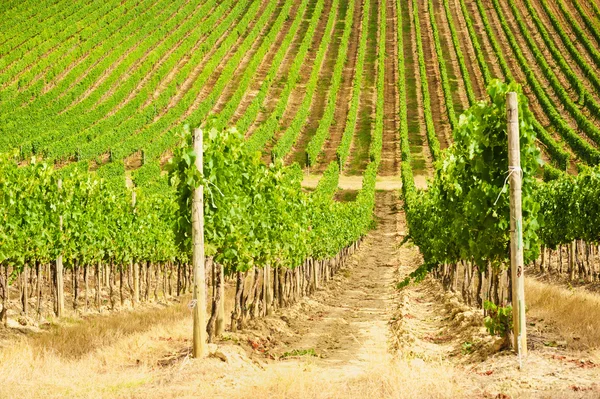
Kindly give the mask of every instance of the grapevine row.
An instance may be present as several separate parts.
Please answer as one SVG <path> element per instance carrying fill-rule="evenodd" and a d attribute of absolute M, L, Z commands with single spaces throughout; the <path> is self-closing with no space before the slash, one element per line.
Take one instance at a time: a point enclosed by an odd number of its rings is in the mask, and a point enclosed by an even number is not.
<path fill-rule="evenodd" d="M 558 79 L 555 73 L 550 66 L 531 37 L 516 7 L 513 7 L 513 14 L 523 36 L 536 60 L 538 65 L 566 109 L 572 116 L 581 130 L 596 143 L 600 143 L 600 130 L 592 123 L 591 123 L 572 100 Z M 518 60 L 522 60 L 521 67 L 526 73 L 530 68 L 517 41 L 509 27 L 497 0 L 493 0 L 494 7 L 499 17 L 500 23 L 504 31 L 510 45 Z M 600 106 L 590 96 L 586 96 L 587 91 L 581 86 L 580 94 L 582 99 L 590 109 L 593 115 L 600 116 Z"/>
<path fill-rule="evenodd" d="M 88 158 L 99 155 L 110 145 L 119 144 L 112 152 L 112 157 L 119 159 L 126 157 L 138 150 L 156 136 L 156 132 L 164 131 L 175 123 L 180 122 L 179 118 L 189 107 L 191 102 L 196 101 L 198 93 L 207 81 L 210 75 L 223 60 L 223 57 L 238 40 L 238 34 L 232 33 L 225 38 L 221 45 L 208 61 L 204 68 L 189 90 L 187 90 L 175 105 L 169 107 L 171 100 L 177 96 L 175 85 L 171 84 L 168 89 L 158 98 L 153 100 L 154 111 L 151 107 L 146 107 L 145 111 L 129 119 L 112 134 L 100 136 L 101 142 L 96 139 L 84 147 L 80 147 L 79 152 Z M 239 62 L 242 56 L 242 52 L 248 51 L 251 43 L 258 35 L 264 25 L 258 25 L 267 22 L 275 10 L 276 3 L 266 7 L 240 46 L 235 50 L 233 55 L 226 61 L 226 65 L 209 96 L 203 100 L 201 111 L 207 113 L 218 93 L 224 88 L 223 74 L 238 66 L 231 61 L 235 59 Z M 249 29 L 252 19 L 258 14 L 260 7 L 254 3 L 250 9 L 242 18 L 237 29 Z"/>
<path fill-rule="evenodd" d="M 363 6 L 363 12 L 361 30 L 354 75 L 349 111 L 345 123 L 345 127 L 341 141 L 336 151 L 336 154 L 340 169 L 343 169 L 350 153 L 350 149 L 356 128 L 360 99 L 360 95 L 364 77 L 364 69 L 368 32 L 368 26 L 369 22 L 371 5 L 370 0 L 365 0 Z"/>
<path fill-rule="evenodd" d="M 264 80 L 260 87 L 258 92 L 243 114 L 235 124 L 238 130 L 243 131 L 247 131 L 255 120 L 259 111 L 269 92 L 275 80 L 280 67 L 295 35 L 302 20 L 295 21 L 288 34 L 284 39 L 282 45 L 274 57 L 270 67 Z M 323 1 L 317 1 L 314 8 L 313 12 L 298 52 L 293 61 L 288 73 L 288 82 L 293 81 L 295 85 L 298 79 L 299 70 L 301 63 L 308 50 L 308 46 L 312 40 L 315 30 L 323 9 Z M 277 107 L 279 107 L 285 102 L 279 101 Z M 263 145 L 269 139 L 265 138 Z M 285 88 L 282 93 L 287 93 Z M 286 88 L 290 85 L 286 82 Z M 290 35 L 293 30 L 294 34 Z"/>
<path fill-rule="evenodd" d="M 332 3 L 332 11 L 325 30 L 325 34 L 322 40 L 315 59 L 313 68 L 305 89 L 303 100 L 293 119 L 275 145 L 272 150 L 272 157 L 278 159 L 283 157 L 288 154 L 297 141 L 299 135 L 307 120 L 319 79 L 320 72 L 325 60 L 325 56 L 333 35 L 334 23 L 334 10 L 337 10 L 339 2 L 336 0 Z M 351 30 L 351 26 L 344 24 L 344 35 Z M 336 79 L 334 74 L 331 83 Z"/>
<path fill-rule="evenodd" d="M 555 31 L 558 35 L 569 53 L 573 59 L 581 69 L 586 77 L 593 85 L 596 90 L 600 90 L 600 80 L 597 73 L 597 70 L 588 64 L 587 60 L 582 56 L 574 44 L 569 35 L 565 32 L 563 27 L 547 4 L 546 0 L 540 0 L 543 7 Z M 526 0 L 525 3 L 536 24 L 539 28 L 539 17 L 532 5 L 530 0 Z M 539 32 L 542 32 L 541 27 Z"/>
<path fill-rule="evenodd" d="M 58 86 L 31 105 L 55 114 L 53 118 L 47 119 L 42 137 L 35 137 L 34 148 L 41 150 L 50 143 L 54 142 L 56 137 L 64 137 L 74 133 L 65 134 L 65 125 L 68 121 L 73 126 L 77 126 L 84 130 L 88 126 L 97 122 L 112 109 L 133 90 L 138 81 L 152 66 L 152 60 L 147 60 L 142 66 L 140 74 L 133 74 L 130 84 L 123 85 L 121 90 L 114 92 L 112 101 L 106 101 L 100 106 L 94 106 L 120 77 L 131 75 L 131 68 L 157 43 L 147 39 L 148 34 L 159 39 L 157 28 L 161 24 L 166 23 L 157 18 L 156 25 L 150 24 L 143 30 L 137 30 L 135 34 L 130 35 L 109 57 L 102 58 L 101 54 L 110 51 L 110 42 L 106 42 L 94 50 L 95 56 L 91 58 L 99 57 L 102 61 L 86 74 L 86 64 L 81 64 L 69 73 L 69 78 L 60 82 Z M 62 112 L 83 96 L 86 87 L 97 87 L 84 101 L 79 101 L 77 105 L 66 112 Z M 38 136 L 40 131 L 38 124 L 28 120 L 28 129 L 33 137 L 34 132 Z M 110 76 L 101 81 L 104 69 L 111 71 Z M 173 42 L 167 41 L 155 51 L 163 49 L 165 45 L 173 46 Z M 27 117 L 28 108 L 23 108 L 22 112 L 23 118 Z M 121 61 L 115 64 L 120 54 L 127 55 Z M 76 80 L 79 74 L 84 74 L 85 78 L 81 81 Z M 214 3 L 208 2 L 207 7 L 204 11 L 208 11 Z M 66 91 L 70 93 L 65 96 L 60 95 Z M 74 83 L 77 89 L 70 89 Z M 173 19 L 171 23 L 175 24 L 177 20 Z M 15 119 L 15 123 L 20 123 L 19 119 Z M 127 50 L 135 47 L 134 51 Z M 165 13 L 166 18 L 170 13 Z M 156 11 L 160 13 L 160 7 Z M 190 8 L 189 13 L 194 9 Z"/>
<path fill-rule="evenodd" d="M 549 98 L 531 70 L 527 68 L 524 72 L 530 88 L 537 98 L 540 105 L 543 110 L 553 124 L 553 126 L 558 132 L 569 144 L 576 154 L 583 160 L 588 163 L 593 164 L 600 162 L 600 152 L 577 134 L 563 119 Z M 481 1 L 477 0 L 476 3 L 482 18 L 486 32 L 499 62 L 506 76 L 512 80 L 512 75 L 499 46 L 494 36 Z M 527 63 L 520 52 L 515 54 L 521 67 Z M 537 127 L 542 127 L 538 123 Z"/>
<path fill-rule="evenodd" d="M 397 27 L 398 63 L 398 84 L 400 128 L 400 145 L 402 165 L 401 169 L 402 187 L 405 204 L 405 208 L 413 200 L 416 189 L 412 170 L 410 146 L 408 135 L 408 119 L 407 100 L 405 60 L 403 51 L 404 47 L 404 40 L 402 31 L 404 14 L 401 0 L 396 0 L 397 14 Z"/>
<path fill-rule="evenodd" d="M 447 73 L 446 64 L 435 19 L 433 4 L 432 0 L 428 0 L 427 7 L 427 11 L 434 40 L 434 46 L 440 72 L 442 90 L 449 122 L 452 130 L 457 126 L 457 119 L 453 104 L 452 91 Z"/>
<path fill-rule="evenodd" d="M 548 151 L 564 171 L 568 164 L 570 158 L 569 154 L 565 151 L 561 144 L 555 141 L 552 137 L 545 129 L 537 119 L 533 119 L 534 127 L 538 138 L 546 147 Z M 491 74 L 485 59 L 484 54 L 475 31 L 473 23 L 464 1 L 461 0 L 461 9 L 466 22 L 469 36 L 473 44 L 477 61 L 483 76 L 484 82 L 487 86 L 492 80 Z M 502 69 L 508 79 L 512 80 L 512 74 L 505 61 L 498 44 L 492 35 L 490 39 L 492 46 Z M 485 17 L 483 26 L 487 26 L 487 20 Z M 488 35 L 492 34 L 490 30 L 486 29 Z"/>
<path fill-rule="evenodd" d="M 375 124 L 372 130 L 372 134 L 369 152 L 369 156 L 371 161 L 377 164 L 380 162 L 383 143 L 383 129 L 384 105 L 385 63 L 386 53 L 385 49 L 386 39 L 386 20 L 386 5 L 384 0 L 384 5 L 380 4 L 379 25 L 379 31 L 377 58 L 376 60 L 377 64 L 376 96 Z"/>
<path fill-rule="evenodd" d="M 108 24 L 119 18 L 118 8 L 113 3 L 107 2 L 95 7 L 93 10 L 88 10 L 86 6 L 82 7 L 78 4 L 72 7 L 80 6 L 73 14 L 55 23 L 58 29 L 50 31 L 44 32 L 17 48 L 9 49 L 0 66 L 3 71 L 3 75 L 0 79 L 0 87 L 2 87 L 12 80 L 18 78 L 20 73 L 24 71 L 28 66 L 35 64 L 43 55 L 56 49 L 63 50 L 70 48 L 77 39 L 79 35 L 85 35 L 85 29 L 80 29 L 78 23 L 81 19 L 87 25 L 86 28 L 94 27 L 98 22 L 108 17 Z"/>
<path fill-rule="evenodd" d="M 233 131 L 219 132 L 209 129 L 205 135 L 205 177 L 192 173 L 195 155 L 188 146 L 191 135 L 187 136 L 169 167 L 169 180 L 176 190 L 166 188 L 160 191 L 137 190 L 137 200 L 131 204 L 131 191 L 123 186 L 114 186 L 93 178 L 85 171 L 63 175 L 62 187 L 57 183 L 62 174 L 43 163 L 36 162 L 20 168 L 11 157 L 3 157 L 0 163 L 0 189 L 3 195 L 0 207 L 8 222 L 0 227 L 0 235 L 4 244 L 0 264 L 6 268 L 10 265 L 14 273 L 21 273 L 36 265 L 54 264 L 56 258 L 62 254 L 67 269 L 103 270 L 106 264 L 110 274 L 128 272 L 131 266 L 171 264 L 187 265 L 192 247 L 189 236 L 189 200 L 185 193 L 197 183 L 205 185 L 205 230 L 207 253 L 216 262 L 224 267 L 227 274 L 243 277 L 267 265 L 265 274 L 273 267 L 277 276 L 280 272 L 298 277 L 297 268 L 301 267 L 304 276 L 307 262 L 321 262 L 325 272 L 329 271 L 325 261 L 329 259 L 339 260 L 370 228 L 375 190 L 376 163 L 371 164 L 365 174 L 363 188 L 354 202 L 342 203 L 333 200 L 340 168 L 333 161 L 315 192 L 309 195 L 301 189 L 302 171 L 297 167 L 285 167 L 280 164 L 266 165 L 244 148 L 243 136 Z M 235 310 L 234 320 L 244 318 Z M 114 306 L 111 286 L 111 302 Z"/>
<path fill-rule="evenodd" d="M 300 77 L 300 71 L 305 62 L 320 17 L 324 6 L 322 0 L 317 2 L 307 31 L 304 37 L 287 75 L 287 80 L 274 110 L 266 121 L 257 128 L 250 138 L 247 143 L 248 148 L 253 151 L 260 151 L 273 136 L 279 128 L 279 122 L 284 113 L 287 106 L 289 97 L 296 87 Z M 326 48 L 328 44 L 327 39 L 328 35 L 333 25 L 337 9 L 332 6 L 327 17 L 327 24 L 325 30 L 325 34 L 319 45 L 317 56 L 314 61 L 311 70 L 311 79 L 314 74 L 319 74 L 314 70 L 320 70 L 321 65 L 317 59 L 321 53 L 326 52 L 321 48 Z M 255 117 L 255 113 L 248 113 L 238 122 L 237 126 L 242 132 L 245 126 L 250 126 Z M 254 109 L 258 110 L 259 102 Z M 266 96 L 266 90 L 263 95 Z"/>
<path fill-rule="evenodd" d="M 588 33 L 584 31 L 573 17 L 564 4 L 563 0 L 558 0 L 558 5 L 565 18 L 566 21 L 568 21 L 573 30 L 575 37 L 577 41 L 581 42 L 588 52 L 595 63 L 596 67 L 600 67 L 600 52 L 594 45 L 589 38 Z M 546 1 L 542 0 L 544 2 Z"/>
<path fill-rule="evenodd" d="M 171 83 L 167 89 L 160 97 L 153 100 L 153 104 L 136 113 L 132 111 L 141 106 L 146 93 L 143 91 L 131 102 L 110 117 L 94 125 L 92 131 L 82 131 L 80 135 L 91 135 L 94 139 L 82 146 L 78 145 L 77 136 L 71 138 L 67 155 L 77 149 L 80 158 L 88 159 L 101 154 L 113 145 L 120 144 L 112 149 L 112 158 L 120 159 L 136 151 L 141 143 L 148 143 L 153 136 L 152 132 L 169 127 L 175 117 L 181 114 L 187 107 L 189 102 L 196 98 L 196 94 L 206 82 L 211 74 L 222 61 L 223 57 L 238 38 L 237 34 L 229 34 L 224 40 L 219 48 L 209 58 L 202 71 L 175 106 L 169 109 L 169 102 L 176 94 L 176 84 Z M 224 20 L 219 29 L 212 30 L 209 39 L 203 43 L 203 51 L 199 51 L 193 55 L 200 58 L 204 53 L 209 51 L 222 34 L 243 11 L 242 7 L 236 7 L 232 13 Z M 246 28 L 259 11 L 260 6 L 254 2 L 238 23 L 238 29 L 242 30 Z M 264 21 L 273 11 L 274 5 L 258 18 Z M 131 79 L 132 87 L 139 79 Z M 182 73 L 185 68 L 179 71 L 179 76 L 183 77 Z M 211 26 L 204 26 L 205 30 L 210 30 Z M 162 116 L 157 121 L 159 111 Z M 255 25 L 254 34 L 258 34 Z M 123 118 L 127 114 L 132 116 Z"/>
<path fill-rule="evenodd" d="M 283 39 L 276 53 L 273 57 L 269 70 L 264 80 L 261 85 L 258 93 L 246 111 L 244 116 L 249 115 L 253 118 L 257 109 L 264 100 L 267 92 L 270 89 L 277 71 L 295 36 L 299 29 L 308 5 L 308 0 L 303 0 L 298 8 L 294 19 L 290 28 Z M 253 57 L 251 61 L 254 65 L 247 68 L 231 99 L 227 103 L 221 112 L 218 113 L 217 118 L 212 124 L 217 130 L 221 130 L 225 129 L 239 105 L 246 92 L 259 65 L 268 50 L 269 45 L 275 40 L 274 35 L 281 27 L 276 27 L 271 30 L 270 36 L 263 41 L 261 47 Z M 242 131 L 246 131 L 249 126 L 237 126 Z M 262 52 L 261 56 L 257 55 Z"/>
<path fill-rule="evenodd" d="M 476 99 L 472 84 L 463 54 L 460 45 L 458 36 L 450 10 L 448 0 L 443 0 L 444 10 L 446 14 L 451 35 L 453 46 L 456 54 L 464 85 L 468 101 L 471 105 L 475 103 Z M 430 11 L 432 8 L 430 4 Z"/>
<path fill-rule="evenodd" d="M 418 4 L 416 0 L 412 0 L 412 5 L 413 17 L 417 49 L 420 77 L 421 89 L 426 128 L 426 133 L 431 153 L 434 160 L 438 159 L 440 151 L 440 144 L 436 135 L 435 128 L 433 121 L 430 96 L 426 70 L 424 53 L 423 49 L 419 18 L 418 13 Z"/>

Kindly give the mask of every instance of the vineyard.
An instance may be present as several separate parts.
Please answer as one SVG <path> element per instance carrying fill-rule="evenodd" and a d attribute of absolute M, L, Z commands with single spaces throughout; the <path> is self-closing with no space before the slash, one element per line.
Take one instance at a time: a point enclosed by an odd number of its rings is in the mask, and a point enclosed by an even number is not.
<path fill-rule="evenodd" d="M 91 331 L 77 350 L 66 347 L 76 326 L 113 323 L 115 338 L 148 336 L 170 347 L 161 349 L 153 345 L 115 367 L 126 369 L 134 357 L 152 385 L 126 380 L 116 387 L 99 380 L 96 387 L 57 388 L 35 372 L 40 384 L 4 390 L 18 381 L 17 373 L 0 376 L 0 397 L 58 396 L 163 396 L 176 376 L 152 373 L 180 370 L 190 361 L 189 329 L 154 332 L 189 319 L 190 311 L 206 313 L 206 378 L 219 370 L 212 362 L 232 363 L 224 348 L 234 342 L 275 363 L 291 358 L 321 357 L 320 349 L 340 363 L 342 378 L 355 375 L 339 347 L 352 347 L 360 358 L 366 350 L 387 357 L 389 343 L 405 357 L 398 366 L 452 381 L 432 397 L 469 397 L 467 386 L 478 385 L 477 397 L 499 394 L 598 395 L 597 341 L 600 269 L 600 7 L 592 0 L 204 0 L 200 1 L 132 0 L 82 1 L 44 0 L 40 3 L 7 0 L 0 4 L 0 206 L 0 349 L 17 347 L 0 355 L 0 369 L 23 356 L 16 342 L 77 362 L 106 350 L 113 339 Z M 517 374 L 501 374 L 503 357 L 480 364 L 474 376 L 455 384 L 445 365 L 430 364 L 431 359 L 471 357 L 456 368 L 485 359 L 501 350 L 515 349 L 510 332 L 514 282 L 511 276 L 511 205 L 508 194 L 513 172 L 521 174 L 523 224 L 518 226 L 527 274 L 524 293 L 533 297 L 527 308 L 532 363 L 541 364 L 537 373 L 566 373 L 563 385 L 535 377 L 527 389 L 501 385 Z M 509 166 L 507 93 L 517 93 L 520 167 Z M 198 300 L 194 256 L 198 189 L 202 196 L 203 300 Z M 325 386 L 291 390 L 299 397 L 339 397 Z M 392 376 L 376 371 L 391 386 L 409 384 L 415 375 Z M 418 397 L 420 392 L 390 390 L 377 391 L 381 397 Z M 560 365 L 573 358 L 584 358 L 581 374 Z M 213 385 L 215 397 L 234 397 L 228 387 Z M 491 392 L 480 378 L 495 369 Z M 128 314 L 149 318 L 139 325 L 127 321 Z M 264 391 L 265 397 L 291 397 L 288 392 Z M 575 291 L 574 298 L 550 301 L 562 292 Z M 246 365 L 222 373 L 258 372 Z M 352 379 L 344 398 L 365 381 Z M 412 357 L 425 360 L 429 372 L 416 367 Z M 67 380 L 78 363 L 63 364 Z M 7 331 L 20 331 L 33 338 L 17 338 Z M 180 387 L 174 397 L 191 395 Z M 567 319 L 582 322 L 570 329 Z M 119 340 L 126 353 L 132 344 Z M 239 385 L 251 392 L 252 381 Z M 135 391 L 144 385 L 156 391 Z M 422 390 L 436 385 L 424 381 Z"/>

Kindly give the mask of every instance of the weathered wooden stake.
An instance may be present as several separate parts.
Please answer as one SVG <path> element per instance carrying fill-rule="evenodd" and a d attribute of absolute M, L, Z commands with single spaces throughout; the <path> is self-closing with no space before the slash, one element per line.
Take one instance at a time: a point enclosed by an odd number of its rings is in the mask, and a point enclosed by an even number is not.
<path fill-rule="evenodd" d="M 193 358 L 199 358 L 207 354 L 206 310 L 206 284 L 204 242 L 204 236 L 203 231 L 204 227 L 203 206 L 203 186 L 201 185 L 194 190 L 192 206 L 192 228 L 193 250 L 193 267 L 194 271 L 193 294 Z M 196 166 L 202 175 L 203 171 L 203 138 L 201 129 L 194 130 L 194 149 L 196 156 Z"/>
<path fill-rule="evenodd" d="M 140 300 L 140 266 L 138 261 L 132 261 L 133 271 L 133 283 L 134 287 L 133 300 L 133 304 L 134 306 L 138 304 Z M 132 204 L 133 212 L 136 213 L 136 206 L 137 202 L 136 191 L 132 189 Z"/>
<path fill-rule="evenodd" d="M 221 336 L 225 329 L 225 306 L 224 308 L 225 299 L 224 284 L 225 286 L 224 275 L 224 268 L 223 264 L 216 264 L 215 262 L 215 267 L 219 269 L 217 279 L 219 280 L 216 282 L 218 291 L 217 295 L 220 300 L 218 301 L 217 305 L 217 309 L 215 327 L 215 332 L 216 336 Z"/>
<path fill-rule="evenodd" d="M 510 246 L 512 289 L 513 317 L 514 347 L 521 358 L 527 355 L 527 343 L 525 309 L 524 280 L 523 237 L 521 187 L 522 183 L 522 171 L 520 165 L 520 150 L 517 94 L 511 91 L 507 95 L 507 122 L 509 153 L 510 208 Z"/>
<path fill-rule="evenodd" d="M 64 316 L 64 289 L 63 266 L 63 257 L 61 253 L 56 260 L 56 289 L 57 295 L 56 316 L 60 318 Z M 63 220 L 62 214 L 59 217 L 59 227 L 62 232 Z M 60 191 L 62 188 L 62 181 L 60 178 L 58 181 L 58 190 Z"/>

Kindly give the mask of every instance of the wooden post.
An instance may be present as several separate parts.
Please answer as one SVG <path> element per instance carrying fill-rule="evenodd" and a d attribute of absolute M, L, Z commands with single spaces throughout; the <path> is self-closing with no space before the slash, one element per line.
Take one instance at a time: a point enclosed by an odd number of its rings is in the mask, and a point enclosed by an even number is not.
<path fill-rule="evenodd" d="M 571 281 L 575 280 L 576 260 L 576 242 L 574 239 L 570 244 L 568 248 L 569 252 L 567 253 L 569 254 L 568 259 L 568 267 L 569 277 L 570 281 Z"/>
<path fill-rule="evenodd" d="M 204 242 L 204 236 L 203 231 L 204 227 L 203 206 L 203 186 L 201 185 L 193 192 L 192 214 L 193 266 L 194 273 L 193 292 L 193 358 L 199 358 L 207 354 L 206 310 L 206 284 Z M 196 160 L 195 164 L 202 175 L 203 171 L 203 138 L 201 129 L 195 129 L 194 134 L 194 149 L 196 156 Z"/>
<path fill-rule="evenodd" d="M 28 288 L 29 266 L 26 262 L 20 275 L 21 279 L 21 292 L 22 310 L 24 315 L 27 316 L 28 314 L 28 303 L 29 295 Z"/>
<path fill-rule="evenodd" d="M 216 311 L 215 332 L 216 336 L 221 336 L 225 329 L 225 294 L 224 287 L 225 283 L 224 278 L 224 268 L 223 264 L 217 264 L 215 263 L 214 267 L 218 268 L 217 279 L 216 283 L 218 292 L 216 294 L 219 299 Z"/>
<path fill-rule="evenodd" d="M 56 285 L 57 299 L 56 316 L 60 318 L 64 316 L 64 289 L 63 266 L 63 257 L 61 253 L 57 258 L 56 263 Z M 63 217 L 61 214 L 59 217 L 59 229 L 62 234 L 63 222 Z M 60 178 L 58 181 L 58 190 L 61 191 L 62 187 L 62 181 Z"/>
<path fill-rule="evenodd" d="M 510 249 L 512 288 L 513 320 L 514 345 L 519 357 L 527 355 L 527 343 L 525 309 L 524 280 L 523 236 L 521 188 L 522 182 L 522 171 L 520 167 L 520 155 L 519 126 L 517 94 L 510 91 L 507 95 L 507 123 L 509 154 L 510 206 Z"/>
<path fill-rule="evenodd" d="M 273 287 L 271 279 L 272 278 L 271 269 L 269 263 L 265 267 L 264 279 L 265 289 L 264 301 L 265 301 L 265 313 L 268 317 L 273 314 Z"/>
<path fill-rule="evenodd" d="M 140 300 L 140 266 L 138 261 L 132 261 L 133 271 L 133 283 L 134 287 L 133 300 L 133 304 L 134 306 L 138 304 Z M 137 198 L 136 195 L 136 191 L 132 189 L 132 208 L 135 215 L 136 209 Z"/>

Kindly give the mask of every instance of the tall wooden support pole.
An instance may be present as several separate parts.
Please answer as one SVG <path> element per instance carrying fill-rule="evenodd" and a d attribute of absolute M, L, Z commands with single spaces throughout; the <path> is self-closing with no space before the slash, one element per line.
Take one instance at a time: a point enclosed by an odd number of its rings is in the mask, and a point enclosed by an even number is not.
<path fill-rule="evenodd" d="M 192 221 L 193 261 L 194 278 L 193 287 L 193 358 L 199 358 L 205 355 L 207 351 L 206 312 L 206 284 L 204 242 L 203 186 L 201 185 L 194 190 L 192 205 Z M 203 141 L 202 132 L 199 128 L 194 131 L 194 149 L 196 156 L 196 166 L 202 175 L 203 172 Z"/>
<path fill-rule="evenodd" d="M 525 309 L 524 280 L 523 239 L 522 206 L 521 192 L 522 180 L 522 171 L 520 165 L 520 152 L 518 106 L 517 94 L 510 91 L 507 95 L 507 122 L 509 154 L 510 208 L 510 249 L 512 288 L 513 318 L 514 345 L 520 357 L 527 355 L 527 343 Z"/>
<path fill-rule="evenodd" d="M 134 306 L 138 304 L 140 300 L 140 267 L 138 261 L 132 260 L 134 285 L 133 304 Z M 132 190 L 132 205 L 133 211 L 135 214 L 136 210 L 137 198 L 135 190 Z"/>
<path fill-rule="evenodd" d="M 57 256 L 56 263 L 56 293 L 57 297 L 56 314 L 57 317 L 63 317 L 64 313 L 64 291 L 63 268 L 63 255 L 61 254 Z M 63 217 L 61 214 L 59 217 L 59 228 L 62 235 L 63 221 Z M 58 181 L 58 189 L 60 193 L 62 186 L 62 181 L 60 178 Z"/>

